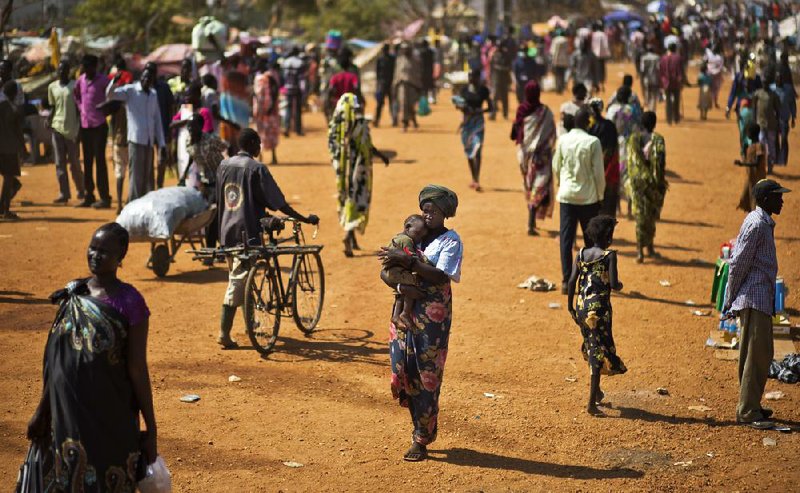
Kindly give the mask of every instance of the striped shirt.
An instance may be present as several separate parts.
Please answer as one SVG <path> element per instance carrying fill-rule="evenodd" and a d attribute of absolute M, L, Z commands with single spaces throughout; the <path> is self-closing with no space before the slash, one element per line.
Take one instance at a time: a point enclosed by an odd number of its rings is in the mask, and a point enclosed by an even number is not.
<path fill-rule="evenodd" d="M 762 208 L 758 207 L 747 215 L 742 225 L 729 262 L 729 277 L 726 292 L 726 302 L 724 312 L 731 311 L 735 313 L 748 307 L 769 315 L 774 315 L 775 286 L 778 267 L 774 236 L 775 221 Z"/>

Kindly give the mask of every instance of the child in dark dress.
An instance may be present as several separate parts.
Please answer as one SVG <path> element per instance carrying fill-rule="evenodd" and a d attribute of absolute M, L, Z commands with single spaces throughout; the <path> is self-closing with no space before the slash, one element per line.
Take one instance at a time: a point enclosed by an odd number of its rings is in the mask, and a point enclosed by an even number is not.
<path fill-rule="evenodd" d="M 624 285 L 618 280 L 616 252 L 608 249 L 612 242 L 616 219 L 606 215 L 600 215 L 590 220 L 586 232 L 586 247 L 581 250 L 575 260 L 571 276 L 568 283 L 568 310 L 580 328 L 583 337 L 582 352 L 591 369 L 591 382 L 587 413 L 594 415 L 602 414 L 597 407 L 605 395 L 600 388 L 600 374 L 612 375 L 625 373 L 627 369 L 621 359 L 617 356 L 612 330 L 611 290 L 620 291 Z M 577 286 L 578 293 L 577 305 L 572 305 Z"/>
<path fill-rule="evenodd" d="M 418 286 L 418 282 L 415 276 L 410 270 L 396 266 L 388 268 L 384 266 L 385 280 L 390 283 L 397 285 L 397 297 L 392 318 L 392 322 L 399 327 L 409 327 L 413 325 L 413 317 L 414 299 L 400 294 L 400 285 L 407 285 Z M 388 248 L 400 248 L 408 255 L 416 257 L 419 261 L 424 261 L 424 257 L 418 252 L 417 248 L 427 233 L 427 229 L 423 217 L 417 213 L 408 217 L 404 222 L 404 229 L 391 240 Z"/>

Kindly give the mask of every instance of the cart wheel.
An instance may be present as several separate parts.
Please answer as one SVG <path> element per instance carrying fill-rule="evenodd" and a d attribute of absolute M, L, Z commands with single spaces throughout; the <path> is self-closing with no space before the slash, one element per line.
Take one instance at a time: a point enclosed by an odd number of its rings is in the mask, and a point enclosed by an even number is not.
<path fill-rule="evenodd" d="M 168 246 L 161 244 L 154 248 L 151 254 L 151 264 L 153 272 L 159 277 L 165 277 L 169 270 L 171 261 Z"/>
<path fill-rule="evenodd" d="M 296 325 L 304 334 L 311 334 L 320 320 L 323 304 L 325 291 L 324 272 L 322 261 L 319 253 L 308 253 L 301 256 L 300 265 L 297 272 L 297 278 L 292 290 L 293 316 Z"/>
<path fill-rule="evenodd" d="M 245 285 L 244 313 L 247 333 L 250 340 L 256 350 L 263 355 L 267 355 L 273 350 L 279 331 L 281 314 L 279 304 L 278 290 L 274 273 L 266 262 L 258 261 L 249 271 Z"/>

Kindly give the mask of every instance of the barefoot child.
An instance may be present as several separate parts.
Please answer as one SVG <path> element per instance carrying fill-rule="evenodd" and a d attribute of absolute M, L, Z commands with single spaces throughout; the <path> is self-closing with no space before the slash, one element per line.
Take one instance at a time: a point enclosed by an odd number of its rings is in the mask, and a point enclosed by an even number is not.
<path fill-rule="evenodd" d="M 600 389 L 600 374 L 612 375 L 625 373 L 627 369 L 621 359 L 617 356 L 612 331 L 611 290 L 621 290 L 623 285 L 618 281 L 616 252 L 608 249 L 612 242 L 616 219 L 602 214 L 590 220 L 586 230 L 587 244 L 579 253 L 575 260 L 568 286 L 568 310 L 580 328 L 583 337 L 582 352 L 591 369 L 591 383 L 587 412 L 593 415 L 601 414 L 597 407 L 605 395 Z M 577 306 L 572 306 L 577 284 L 578 292 Z"/>
<path fill-rule="evenodd" d="M 397 285 L 398 296 L 395 305 L 392 321 L 396 326 L 409 327 L 413 325 L 413 317 L 414 299 L 400 294 L 400 285 L 408 285 L 417 286 L 417 280 L 412 272 L 400 267 L 385 268 L 385 277 L 386 281 Z M 424 220 L 421 215 L 415 214 L 410 216 L 405 220 L 403 232 L 395 236 L 387 247 L 392 248 L 401 248 L 409 255 L 423 260 L 417 252 L 417 245 L 421 243 L 427 232 Z"/>

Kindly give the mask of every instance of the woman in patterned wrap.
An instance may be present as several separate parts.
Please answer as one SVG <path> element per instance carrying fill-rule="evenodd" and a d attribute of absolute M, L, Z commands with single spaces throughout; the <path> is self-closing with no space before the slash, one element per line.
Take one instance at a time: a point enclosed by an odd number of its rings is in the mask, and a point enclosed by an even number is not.
<path fill-rule="evenodd" d="M 659 257 L 654 248 L 654 238 L 656 230 L 656 223 L 660 216 L 668 186 L 665 176 L 665 142 L 663 137 L 654 131 L 656 123 L 656 116 L 654 112 L 645 112 L 642 118 L 643 130 L 633 133 L 628 141 L 628 159 L 627 194 L 630 198 L 636 226 L 637 250 L 637 263 L 643 263 L 645 248 L 649 257 Z"/>
<path fill-rule="evenodd" d="M 353 93 L 345 93 L 339 99 L 329 124 L 329 148 L 337 180 L 338 208 L 341 226 L 345 229 L 344 250 L 346 257 L 352 257 L 354 249 L 359 249 L 355 234 L 356 230 L 363 234 L 368 222 L 372 193 L 372 156 L 376 155 L 383 160 L 384 164 L 388 165 L 388 158 L 379 152 L 372 144 L 368 124 L 364 117 L 358 97 Z"/>
<path fill-rule="evenodd" d="M 552 158 L 556 135 L 556 128 L 553 114 L 548 107 L 540 102 L 540 88 L 537 81 L 531 80 L 525 86 L 525 100 L 518 108 L 516 118 L 511 130 L 511 137 L 518 145 L 517 153 L 522 174 L 525 197 L 529 212 L 528 227 L 528 235 L 538 235 L 536 229 L 536 220 L 552 216 L 554 205 L 552 171 Z"/>
<path fill-rule="evenodd" d="M 452 305 L 451 282 L 460 282 L 463 245 L 458 234 L 444 226 L 445 219 L 455 215 L 458 204 L 457 194 L 442 186 L 429 184 L 419 193 L 419 204 L 428 232 L 420 247 L 426 262 L 417 261 L 415 256 L 409 256 L 403 250 L 383 248 L 379 256 L 387 266 L 400 266 L 414 273 L 419 278 L 419 288 L 408 285 L 390 285 L 403 295 L 415 298 L 413 326 L 404 328 L 390 324 L 391 391 L 401 406 L 409 409 L 413 426 L 412 445 L 404 455 L 404 461 L 421 461 L 427 458 L 427 446 L 436 439 L 438 428 L 439 397 L 446 358 L 452 317 Z"/>
<path fill-rule="evenodd" d="M 41 401 L 28 426 L 28 437 L 40 451 L 43 491 L 134 492 L 144 465 L 153 463 L 157 456 L 157 435 L 149 373 L 146 360 L 149 311 L 143 298 L 135 288 L 117 279 L 117 271 L 128 249 L 128 232 L 117 223 L 109 223 L 96 230 L 87 252 L 91 277 L 70 282 L 65 288 L 51 295 L 51 301 L 60 305 L 45 348 L 43 379 L 44 383 Z M 140 433 L 139 424 L 140 414 L 148 430 Z"/>

